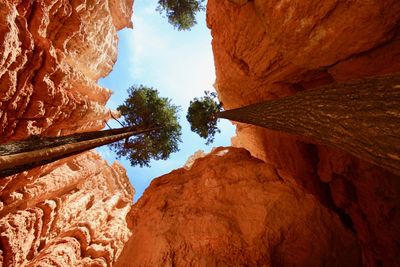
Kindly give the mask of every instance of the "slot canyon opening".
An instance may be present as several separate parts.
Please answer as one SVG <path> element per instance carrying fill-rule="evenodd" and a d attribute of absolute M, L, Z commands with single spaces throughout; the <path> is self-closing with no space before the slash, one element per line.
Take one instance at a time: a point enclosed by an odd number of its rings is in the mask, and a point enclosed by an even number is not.
<path fill-rule="evenodd" d="M 113 91 L 112 95 L 107 103 L 107 107 L 114 111 L 128 96 L 127 90 L 130 86 L 141 84 L 158 89 L 160 96 L 170 98 L 174 104 L 179 106 L 179 122 L 182 128 L 182 141 L 179 145 L 179 151 L 170 155 L 169 160 L 152 160 L 149 167 L 142 167 L 131 166 L 128 160 L 123 157 L 119 158 L 107 145 L 97 149 L 101 156 L 110 163 L 118 160 L 125 168 L 131 183 L 135 189 L 135 202 L 140 197 L 153 178 L 160 176 L 183 166 L 190 156 L 200 150 L 210 152 L 212 147 L 229 146 L 231 142 L 231 137 L 235 135 L 235 127 L 228 121 L 221 121 L 219 125 L 221 132 L 216 138 L 214 143 L 210 145 L 205 145 L 205 141 L 196 134 L 192 132 L 186 118 L 186 113 L 190 100 L 203 94 L 205 90 L 214 91 L 213 85 L 215 81 L 215 70 L 211 42 L 211 33 L 206 24 L 205 10 L 196 14 L 197 24 L 188 31 L 179 31 L 171 25 L 156 11 L 157 1 L 134 1 L 133 29 L 124 29 L 118 32 L 119 41 L 117 61 L 112 70 L 107 76 L 99 80 L 100 85 Z M 107 122 L 113 128 L 121 128 L 119 123 L 112 119 Z M 107 124 L 104 129 L 108 129 Z"/>
<path fill-rule="evenodd" d="M 141 84 L 158 90 L 159 94 L 180 107 L 179 119 L 183 132 L 180 151 L 171 155 L 168 160 L 150 161 L 150 168 L 132 167 L 125 158 L 119 159 L 107 146 L 53 162 L 0 180 L 0 266 L 39 266 L 53 261 L 65 266 L 99 265 L 140 266 L 131 261 L 153 262 L 149 266 L 187 266 L 201 261 L 206 266 L 218 265 L 218 260 L 232 266 L 397 266 L 399 261 L 400 187 L 399 176 L 347 153 L 304 138 L 245 124 L 237 124 L 237 135 L 231 139 L 235 130 L 229 121 L 220 120 L 220 133 L 209 147 L 190 128 L 185 116 L 190 100 L 215 86 L 227 110 L 299 93 L 306 93 L 319 86 L 400 72 L 400 23 L 400 2 L 396 0 L 343 3 L 339 0 L 319 5 L 302 0 L 290 1 L 206 0 L 208 30 L 204 11 L 197 15 L 198 24 L 189 31 L 178 31 L 155 9 L 160 0 L 43 1 L 2 1 L 0 5 L 0 49 L 5 50 L 0 55 L 1 143 L 36 136 L 35 140 L 43 149 L 44 137 L 66 136 L 100 130 L 110 115 L 127 97 L 128 87 Z M 393 142 L 396 150 L 400 134 L 388 134 L 385 139 Z M 375 109 L 354 103 L 376 116 L 384 104 Z M 112 118 L 107 124 L 116 129 L 122 126 Z M 361 134 L 360 126 L 371 120 L 351 123 Z M 268 117 L 258 111 L 253 113 L 255 120 Z M 36 148 L 26 143 L 22 150 Z M 317 101 L 305 102 L 308 109 Z M 381 103 L 389 104 L 387 93 Z M 32 153 L 33 162 L 40 162 L 39 158 Z M 223 146 L 206 155 L 212 147 Z M 349 98 L 348 91 L 337 95 Z M 17 161 L 27 160 L 25 153 Z M 324 90 L 320 98 L 328 96 Z M 297 119 L 302 112 L 295 112 Z"/>

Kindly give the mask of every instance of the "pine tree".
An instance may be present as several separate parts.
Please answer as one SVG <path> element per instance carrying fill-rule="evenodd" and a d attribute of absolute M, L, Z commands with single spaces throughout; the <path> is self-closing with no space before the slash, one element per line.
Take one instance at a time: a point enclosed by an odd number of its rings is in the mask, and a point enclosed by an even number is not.
<path fill-rule="evenodd" d="M 25 140 L 7 143 L 0 145 L 0 178 L 21 172 L 39 166 L 98 147 L 116 142 L 113 146 L 119 156 L 127 156 L 132 165 L 149 166 L 150 159 L 167 159 L 171 153 L 178 151 L 178 145 L 180 141 L 181 131 L 177 116 L 178 107 L 170 103 L 170 99 L 159 97 L 157 90 L 140 85 L 129 88 L 129 98 L 118 108 L 124 119 L 123 123 L 125 127 L 118 129 L 81 133 L 58 137 L 45 137 L 33 136 Z"/>
<path fill-rule="evenodd" d="M 203 5 L 204 0 L 158 0 L 158 6 L 156 10 L 161 13 L 161 14 L 165 12 L 167 18 L 169 23 L 173 25 L 175 29 L 182 30 L 190 30 L 190 28 L 194 26 L 197 22 L 195 17 L 197 13 L 205 9 Z"/>
<path fill-rule="evenodd" d="M 222 111 L 222 105 L 217 103 L 209 94 L 201 98 L 196 98 L 190 102 L 187 117 L 193 131 L 198 133 L 209 142 L 213 140 L 214 134 L 219 131 L 215 122 L 220 118 L 259 126 L 273 130 L 280 131 L 309 138 L 310 141 L 324 144 L 344 150 L 357 157 L 383 167 L 395 173 L 400 175 L 400 75 L 391 76 L 377 77 L 345 83 L 331 85 L 298 93 L 288 97 L 264 102 L 230 110 Z"/>

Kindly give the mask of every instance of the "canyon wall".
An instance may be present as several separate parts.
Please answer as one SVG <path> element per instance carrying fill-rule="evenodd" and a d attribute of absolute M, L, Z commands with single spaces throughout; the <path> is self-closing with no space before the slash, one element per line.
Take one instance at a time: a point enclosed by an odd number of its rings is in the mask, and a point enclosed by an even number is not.
<path fill-rule="evenodd" d="M 1 1 L 0 6 L 0 52 L 1 56 L 0 67 L 0 99 L 1 103 L 0 142 L 21 139 L 30 135 L 46 135 L 51 136 L 100 129 L 104 126 L 104 121 L 110 117 L 110 111 L 104 106 L 111 94 L 110 90 L 98 86 L 96 82 L 100 78 L 105 76 L 111 71 L 117 55 L 117 30 L 130 24 L 130 17 L 132 13 L 132 0 L 119 1 Z"/>
<path fill-rule="evenodd" d="M 124 245 L 131 233 L 127 225 L 125 218 L 131 207 L 134 192 L 123 167 L 118 162 L 110 166 L 94 152 L 89 152 L 71 158 L 58 161 L 40 169 L 36 169 L 37 173 L 29 173 L 29 178 L 25 179 L 23 174 L 18 176 L 1 192 L 2 204 L 0 224 L 1 263 L 5 266 L 110 266 L 120 254 Z"/>
<path fill-rule="evenodd" d="M 155 266 L 159 265 L 198 266 L 397 266 L 399 261 L 400 217 L 400 179 L 386 171 L 336 150 L 296 137 L 238 123 L 233 145 L 248 149 L 218 148 L 208 155 L 198 152 L 185 167 L 154 180 L 137 204 L 131 206 L 133 190 L 122 167 L 117 162 L 110 166 L 93 151 L 82 154 L 0 180 L 0 261 L 3 266 L 111 266 Z M 281 97 L 329 83 L 380 74 L 400 72 L 400 3 L 396 0 L 342 1 L 208 0 L 207 21 L 212 31 L 217 78 L 216 88 L 226 109 Z M 131 26 L 132 0 L 60 0 L 30 1 L 0 1 L 0 143 L 36 135 L 52 136 L 101 129 L 111 113 L 104 105 L 112 92 L 97 85 L 97 80 L 110 72 L 116 59 L 117 30 Z"/>
<path fill-rule="evenodd" d="M 380 168 L 360 160 L 344 152 L 311 142 L 302 138 L 243 124 L 237 124 L 237 135 L 233 140 L 234 146 L 243 147 L 266 164 L 232 149 L 225 154 L 220 151 L 205 157 L 200 154 L 190 170 L 179 170 L 155 180 L 132 210 L 129 216 L 133 234 L 118 261 L 117 266 L 191 265 L 210 266 L 348 266 L 398 266 L 400 251 L 398 244 L 400 216 L 400 178 Z M 382 74 L 400 72 L 400 14 L 400 2 L 395 0 L 383 1 L 326 1 L 208 0 L 207 21 L 212 33 L 212 41 L 217 77 L 215 85 L 224 107 L 228 109 L 286 96 L 322 85 Z M 339 243 L 330 238 L 332 232 L 344 239 Z M 348 255 L 338 255 L 335 251 L 349 251 Z M 317 230 L 312 235 L 303 227 Z M 312 216 L 317 209 L 320 216 Z M 254 162 L 264 167 L 258 169 Z M 221 152 L 220 159 L 215 158 Z M 336 255 L 331 257 L 329 251 Z"/>
<path fill-rule="evenodd" d="M 0 1 L 0 143 L 22 139 L 32 135 L 53 136 L 101 129 L 110 117 L 110 110 L 104 106 L 112 92 L 97 85 L 97 80 L 110 72 L 116 60 L 118 39 L 116 31 L 125 27 L 131 27 L 132 0 L 117 1 L 111 0 L 71 0 L 21 1 Z M 94 152 L 88 152 L 0 180 L 0 266 L 110 266 L 117 258 L 130 235 L 125 218 L 131 206 L 134 192 L 122 166 L 117 163 L 110 166 Z"/>
<path fill-rule="evenodd" d="M 129 213 L 129 224 L 132 229 L 132 236 L 126 245 L 116 266 L 273 266 L 350 266 L 361 266 L 361 253 L 353 232 L 344 226 L 336 214 L 324 206 L 311 194 L 307 193 L 296 184 L 290 184 L 282 178 L 274 167 L 251 156 L 249 152 L 243 149 L 222 147 L 205 156 L 200 152 L 196 161 L 191 160 L 187 166 L 155 179 Z"/>
<path fill-rule="evenodd" d="M 400 261 L 399 236 L 400 178 L 376 166 L 362 161 L 343 152 L 302 138 L 242 124 L 237 124 L 237 135 L 233 140 L 233 145 L 246 148 L 254 157 L 242 149 L 220 148 L 208 155 L 199 152 L 188 161 L 188 165 L 167 175 L 155 179 L 128 215 L 128 223 L 133 233 L 117 262 L 117 266 L 391 266 L 397 266 Z M 262 101 L 286 96 L 322 85 L 375 75 L 399 72 L 399 40 L 400 5 L 398 1 L 323 1 L 229 1 L 209 0 L 207 8 L 207 21 L 213 36 L 213 47 L 217 76 L 215 85 L 226 110 Z"/>
<path fill-rule="evenodd" d="M 321 85 L 381 74 L 400 72 L 400 2 L 396 0 L 345 1 L 331 0 L 327 1 L 227 0 L 209 0 L 207 8 L 207 21 L 212 33 L 212 42 L 217 76 L 216 89 L 225 109 L 236 108 L 250 104 L 286 96 Z M 286 182 L 295 182 L 314 195 L 327 207 L 341 215 L 345 224 L 356 233 L 363 252 L 363 262 L 365 266 L 397 266 L 400 261 L 400 249 L 398 245 L 400 217 L 398 210 L 400 203 L 400 178 L 380 168 L 357 159 L 343 152 L 310 142 L 301 138 L 244 124 L 237 124 L 237 135 L 233 141 L 233 145 L 246 148 L 253 155 L 276 167 Z"/>

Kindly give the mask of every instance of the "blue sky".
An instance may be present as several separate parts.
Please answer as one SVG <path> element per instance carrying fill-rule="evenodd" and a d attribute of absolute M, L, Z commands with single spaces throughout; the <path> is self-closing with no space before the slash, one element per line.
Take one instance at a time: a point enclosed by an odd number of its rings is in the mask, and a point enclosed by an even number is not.
<path fill-rule="evenodd" d="M 133 18 L 134 29 L 125 29 L 119 32 L 118 59 L 111 73 L 106 77 L 100 80 L 99 84 L 110 89 L 114 92 L 107 105 L 113 110 L 127 98 L 127 90 L 131 85 L 140 84 L 157 88 L 161 96 L 170 98 L 174 104 L 181 106 L 180 121 L 182 128 L 182 141 L 179 152 L 172 154 L 168 160 L 152 161 L 149 168 L 132 167 L 124 158 L 118 159 L 127 170 L 129 178 L 136 191 L 135 196 L 135 201 L 140 197 L 145 189 L 154 178 L 167 173 L 183 166 L 189 156 L 199 149 L 209 152 L 213 146 L 229 146 L 231 137 L 235 134 L 235 129 L 229 121 L 223 119 L 218 123 L 222 133 L 217 135 L 214 143 L 206 147 L 204 140 L 190 131 L 190 127 L 185 117 L 189 102 L 195 97 L 202 96 L 204 90 L 214 90 L 212 86 L 215 80 L 215 72 L 211 44 L 211 36 L 205 22 L 205 12 L 199 14 L 197 18 L 198 24 L 189 31 L 177 31 L 156 10 L 157 0 L 136 0 L 134 6 L 134 13 Z M 96 150 L 110 163 L 114 162 L 117 157 L 106 145 Z M 115 128 L 121 127 L 115 122 L 109 122 L 111 126 Z"/>

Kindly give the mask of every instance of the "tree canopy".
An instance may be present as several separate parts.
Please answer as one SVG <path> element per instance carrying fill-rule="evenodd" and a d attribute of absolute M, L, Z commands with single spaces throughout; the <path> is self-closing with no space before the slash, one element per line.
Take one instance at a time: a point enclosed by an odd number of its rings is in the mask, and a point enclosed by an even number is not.
<path fill-rule="evenodd" d="M 157 90 L 146 86 L 131 86 L 128 91 L 129 95 L 122 105 L 117 108 L 125 120 L 121 123 L 126 127 L 131 127 L 135 130 L 141 130 L 154 128 L 155 130 L 148 133 L 130 137 L 129 139 L 115 143 L 110 145 L 116 152 L 119 157 L 124 156 L 130 161 L 131 165 L 148 166 L 151 159 L 167 159 L 171 153 L 178 151 L 178 143 L 181 142 L 181 127 L 178 122 L 178 118 L 177 113 L 179 108 L 171 103 L 168 98 L 160 97 Z"/>
<path fill-rule="evenodd" d="M 270 130 L 278 131 L 308 139 L 312 143 L 322 144 L 346 151 L 356 157 L 370 162 L 387 169 L 396 174 L 400 174 L 400 122 L 399 118 L 400 110 L 400 90 L 393 90 L 400 85 L 400 74 L 393 74 L 379 77 L 372 77 L 341 83 L 335 83 L 297 93 L 289 96 L 257 103 L 233 109 L 221 111 L 221 105 L 216 103 L 212 95 L 207 95 L 199 99 L 195 98 L 190 104 L 187 117 L 191 125 L 192 130 L 211 142 L 215 133 L 219 131 L 216 125 L 216 119 L 226 119 L 237 122 L 263 127 Z"/>
<path fill-rule="evenodd" d="M 182 30 L 190 30 L 190 28 L 194 26 L 197 22 L 195 17 L 197 12 L 204 10 L 205 8 L 203 4 L 204 0 L 158 0 L 158 6 L 156 10 L 162 14 L 165 12 L 166 17 L 168 18 L 168 22 L 173 25 L 175 29 Z"/>
<path fill-rule="evenodd" d="M 191 130 L 199 135 L 206 140 L 206 144 L 209 144 L 213 142 L 215 137 L 215 134 L 220 132 L 217 126 L 218 114 L 222 109 L 222 104 L 216 101 L 216 94 L 213 92 L 205 91 L 205 96 L 198 98 L 194 98 L 190 103 L 186 117 L 189 122 L 191 126 Z"/>

